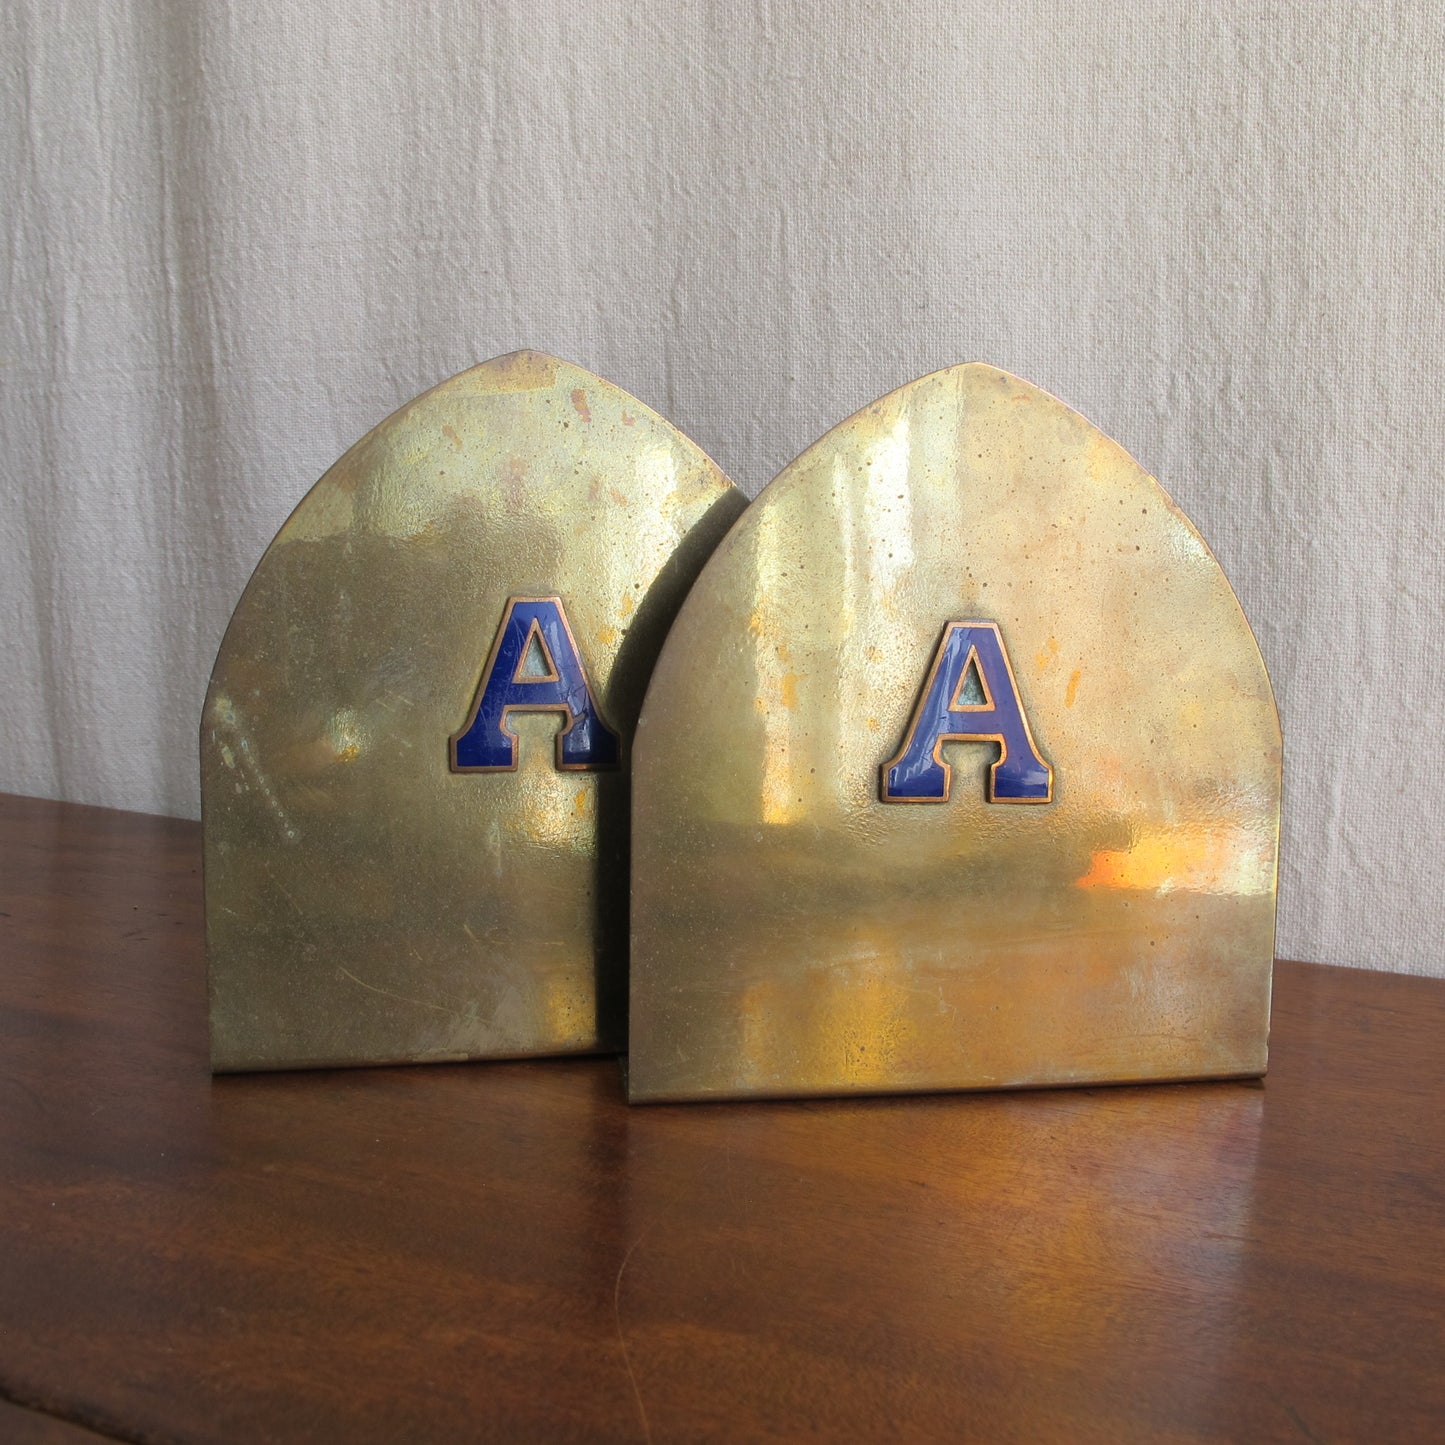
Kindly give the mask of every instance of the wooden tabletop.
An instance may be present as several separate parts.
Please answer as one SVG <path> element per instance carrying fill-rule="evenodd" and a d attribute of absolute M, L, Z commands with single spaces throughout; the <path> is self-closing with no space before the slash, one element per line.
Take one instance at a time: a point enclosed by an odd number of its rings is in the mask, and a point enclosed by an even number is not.
<path fill-rule="evenodd" d="M 135 1441 L 1346 1441 L 1445 1440 L 1445 982 L 1280 963 L 1268 1081 L 863 1101 L 626 1107 L 615 1060 L 588 1060 L 209 1078 L 198 837 L 194 823 L 3 797 L 0 831 L 0 1439 L 76 1445 L 106 1437 Z"/>

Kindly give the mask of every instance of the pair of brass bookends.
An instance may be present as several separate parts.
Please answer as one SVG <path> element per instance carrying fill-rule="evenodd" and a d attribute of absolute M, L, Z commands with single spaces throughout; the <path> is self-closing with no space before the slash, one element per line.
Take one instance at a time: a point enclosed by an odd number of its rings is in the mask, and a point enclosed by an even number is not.
<path fill-rule="evenodd" d="M 564 362 L 526 351 L 479 365 L 411 402 L 353 447 L 308 493 L 264 555 L 226 631 L 205 705 L 201 745 L 213 1065 L 217 1072 L 626 1051 L 633 1101 L 937 1090 L 1259 1075 L 1265 1068 L 1274 930 L 1281 740 L 1271 688 L 1254 638 L 1224 575 L 1190 522 L 1124 450 L 1054 398 L 993 367 L 967 364 L 914 381 L 841 423 L 794 462 L 751 504 L 677 429 L 616 387 Z"/>

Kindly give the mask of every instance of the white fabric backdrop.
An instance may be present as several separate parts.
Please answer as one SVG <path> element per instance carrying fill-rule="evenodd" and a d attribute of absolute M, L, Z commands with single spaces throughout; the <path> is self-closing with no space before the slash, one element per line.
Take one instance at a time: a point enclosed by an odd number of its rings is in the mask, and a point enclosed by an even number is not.
<path fill-rule="evenodd" d="M 0 297 L 0 598 L 6 673 L 0 695 L 0 789 L 195 815 L 196 724 L 210 661 L 248 572 L 292 504 L 345 447 L 404 400 L 474 361 L 530 344 L 579 362 L 630 389 L 690 433 L 751 493 L 829 425 L 901 382 L 955 361 L 984 359 L 1024 375 L 1081 409 L 1157 474 L 1213 544 L 1256 628 L 1282 704 L 1287 756 L 1280 952 L 1322 961 L 1445 974 L 1435 727 L 1442 699 L 1442 404 L 1441 139 L 1445 6 L 1419 3 L 908 0 L 889 3 L 477 0 L 195 0 L 0 0 Z"/>

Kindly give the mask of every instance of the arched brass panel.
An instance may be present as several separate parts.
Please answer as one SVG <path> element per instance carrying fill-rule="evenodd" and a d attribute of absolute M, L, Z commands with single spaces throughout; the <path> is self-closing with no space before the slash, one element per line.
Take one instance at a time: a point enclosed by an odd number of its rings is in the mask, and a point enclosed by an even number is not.
<path fill-rule="evenodd" d="M 647 694 L 635 750 L 630 1095 L 635 1100 L 910 1091 L 1261 1074 L 1265 1067 L 1274 928 L 1281 746 L 1275 703 L 1257 645 L 1225 577 L 1199 535 L 1158 484 L 1112 441 L 1056 399 L 993 367 L 967 364 L 914 381 L 842 423 L 783 471 L 741 518 L 707 564 L 670 633 Z M 991 776 L 1005 735 L 1015 738 L 1014 771 Z"/>
<path fill-rule="evenodd" d="M 417 398 L 362 439 L 312 488 L 266 551 L 235 612 L 217 658 L 200 731 L 213 1067 L 230 1070 L 568 1053 L 620 1048 L 625 1024 L 626 952 L 627 750 L 647 679 L 668 625 L 702 563 L 746 501 L 696 446 L 644 405 L 586 370 L 525 351 L 477 366 Z M 556 736 L 569 719 L 552 680 L 548 709 L 515 706 L 503 716 L 517 740 L 516 770 L 456 771 L 451 740 L 471 721 L 483 672 L 513 600 L 544 622 L 584 675 L 599 717 L 592 730 L 622 767 L 560 762 Z M 524 661 L 513 670 L 523 695 L 531 680 Z"/>

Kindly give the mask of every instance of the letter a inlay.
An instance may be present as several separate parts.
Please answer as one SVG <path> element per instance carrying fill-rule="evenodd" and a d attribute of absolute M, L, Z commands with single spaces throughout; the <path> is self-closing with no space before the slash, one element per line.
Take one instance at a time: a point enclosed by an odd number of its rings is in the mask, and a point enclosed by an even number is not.
<path fill-rule="evenodd" d="M 989 621 L 948 622 L 898 753 L 881 768 L 881 795 L 884 802 L 915 803 L 947 801 L 950 795 L 952 768 L 942 757 L 943 744 L 951 742 L 988 742 L 999 744 L 999 758 L 989 767 L 987 796 L 990 803 L 1048 803 L 1053 797 L 1053 770 L 1035 745 L 999 628 Z M 968 687 L 976 677 L 977 691 Z"/>
<path fill-rule="evenodd" d="M 620 762 L 619 738 L 601 717 L 559 597 L 542 598 L 511 597 L 482 675 L 468 721 L 450 741 L 452 771 L 459 772 L 513 771 L 518 765 L 518 738 L 506 724 L 512 712 L 556 712 L 565 719 L 556 741 L 556 768 L 567 771 L 613 768 Z M 541 670 L 530 659 L 540 656 Z"/>

